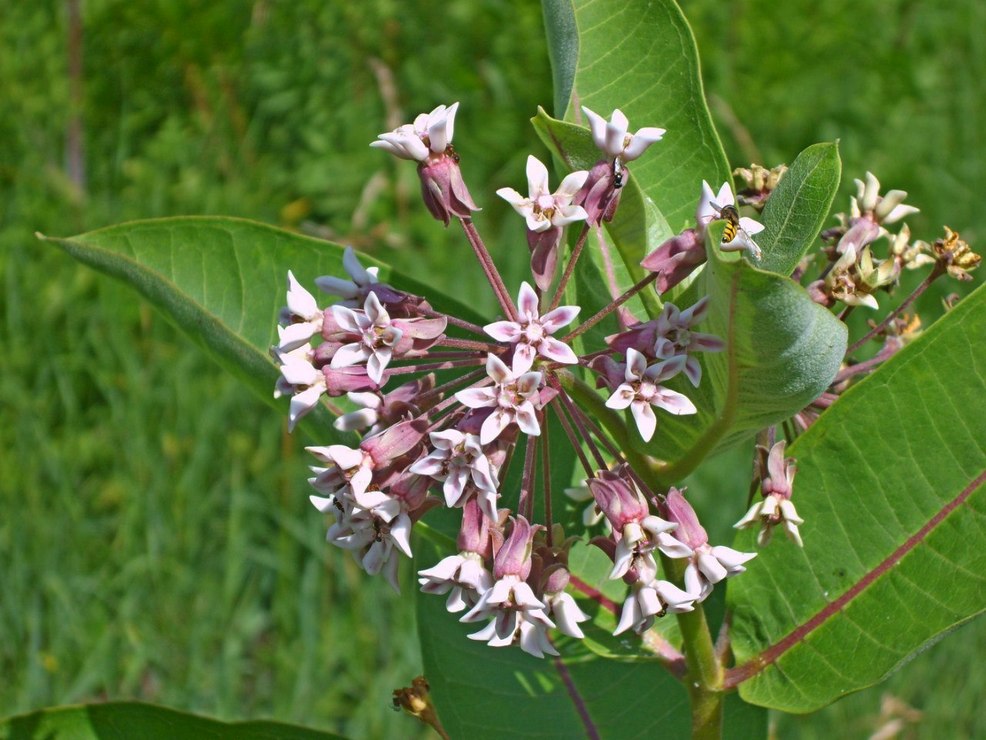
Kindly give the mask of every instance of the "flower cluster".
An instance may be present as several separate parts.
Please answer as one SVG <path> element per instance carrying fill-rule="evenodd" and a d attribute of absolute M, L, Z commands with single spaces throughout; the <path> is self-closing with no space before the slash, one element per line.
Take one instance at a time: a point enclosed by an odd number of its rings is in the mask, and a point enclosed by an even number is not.
<path fill-rule="evenodd" d="M 664 129 L 644 128 L 630 134 L 626 117 L 617 109 L 609 121 L 583 108 L 601 158 L 589 171 L 569 173 L 552 193 L 546 167 L 532 156 L 527 160 L 528 197 L 509 187 L 496 191 L 526 220 L 533 281 L 521 283 L 514 300 L 469 216 L 476 207 L 463 180 L 452 142 L 457 104 L 442 106 L 379 138 L 371 145 L 417 163 L 425 205 L 439 221 L 460 223 L 499 303 L 503 318 L 482 326 L 436 309 L 425 299 L 380 282 L 375 267 L 364 267 L 348 248 L 341 261 L 346 276 L 317 277 L 314 284 L 337 300 L 324 308 L 289 272 L 287 296 L 273 353 L 282 370 L 275 394 L 289 396 L 291 428 L 324 397 L 346 397 L 354 409 L 336 419 L 337 430 L 363 432 L 359 444 L 313 447 L 313 505 L 333 518 L 326 539 L 350 552 L 369 574 L 381 573 L 398 589 L 398 559 L 412 556 L 412 529 L 430 507 L 443 506 L 461 511 L 456 553 L 418 572 L 422 591 L 447 595 L 447 608 L 465 623 L 480 625 L 469 637 L 497 646 L 516 644 L 532 655 L 557 654 L 553 634 L 582 638 L 580 624 L 589 619 L 567 589 L 587 590 L 568 570 L 568 554 L 574 540 L 551 515 L 551 460 L 545 448 L 549 427 L 562 430 L 579 464 L 594 517 L 606 519 L 609 533 L 592 541 L 613 562 L 610 578 L 624 581 L 628 591 L 615 630 L 644 632 L 661 614 L 692 611 L 723 578 L 742 572 L 751 554 L 711 545 L 693 510 L 678 489 L 660 489 L 629 462 L 609 427 L 591 409 L 600 402 L 632 424 L 643 443 L 657 444 L 662 414 L 695 415 L 697 407 L 680 388 L 702 383 L 702 354 L 724 350 L 722 339 L 697 330 L 712 308 L 707 296 L 682 309 L 668 301 L 650 321 L 636 321 L 624 304 L 654 284 L 660 294 L 685 279 L 705 261 L 705 232 L 712 219 L 724 219 L 730 236 L 720 247 L 760 257 L 753 237 L 763 226 L 738 214 L 729 183 L 715 192 L 702 182 L 695 224 L 643 260 L 648 276 L 588 318 L 577 305 L 561 305 L 575 265 L 592 230 L 613 217 L 632 162 L 663 137 Z M 608 315 L 620 322 L 620 330 L 592 348 L 574 341 Z M 562 232 L 574 224 L 582 230 L 565 262 Z M 511 464 L 520 465 L 519 486 L 505 487 Z"/>

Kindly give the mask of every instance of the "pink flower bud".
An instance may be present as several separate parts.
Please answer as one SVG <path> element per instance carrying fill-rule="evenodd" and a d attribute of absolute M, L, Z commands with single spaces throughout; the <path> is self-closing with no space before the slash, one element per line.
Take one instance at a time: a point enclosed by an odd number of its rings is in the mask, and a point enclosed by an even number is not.
<path fill-rule="evenodd" d="M 670 522 L 678 524 L 675 534 L 676 538 L 694 550 L 708 543 L 708 536 L 706 531 L 701 525 L 694 510 L 678 489 L 671 487 L 662 505 L 662 516 Z"/>
<path fill-rule="evenodd" d="M 492 543 L 490 530 L 493 523 L 484 515 L 476 497 L 471 497 L 462 508 L 462 520 L 457 540 L 457 546 L 460 552 L 472 552 L 487 560 L 492 554 Z"/>
<path fill-rule="evenodd" d="M 704 242 L 696 229 L 687 229 L 680 234 L 664 242 L 641 262 L 641 266 L 651 272 L 660 273 L 655 285 L 657 293 L 663 293 L 678 284 L 707 260 Z"/>
<path fill-rule="evenodd" d="M 422 418 L 400 422 L 386 429 L 380 433 L 363 441 L 360 446 L 373 460 L 376 467 L 380 468 L 386 466 L 396 459 L 414 451 L 421 443 L 430 424 L 427 419 Z"/>
<path fill-rule="evenodd" d="M 435 218 L 448 226 L 451 217 L 464 218 L 470 217 L 472 211 L 480 210 L 473 200 L 462 177 L 457 158 L 446 152 L 432 155 L 418 165 L 418 172 L 422 185 L 422 193 L 425 204 Z"/>
<path fill-rule="evenodd" d="M 618 186 L 613 160 L 601 159 L 593 166 L 585 183 L 572 200 L 574 204 L 582 206 L 587 214 L 587 222 L 592 225 L 598 225 L 603 221 L 610 221 L 613 217 L 624 185 L 629 176 L 628 172 L 624 167 L 620 171 L 620 178 Z"/>
<path fill-rule="evenodd" d="M 534 536 L 539 529 L 543 529 L 542 525 L 532 525 L 522 516 L 510 519 L 513 523 L 513 529 L 496 554 L 494 560 L 493 574 L 494 580 L 498 581 L 509 575 L 517 576 L 522 581 L 527 579 L 532 566 L 531 558 Z"/>
<path fill-rule="evenodd" d="M 599 508 L 605 515 L 617 532 L 621 532 L 626 524 L 643 520 L 650 513 L 647 502 L 639 491 L 627 477 L 623 465 L 615 471 L 600 471 L 595 478 L 588 479 L 587 483 Z"/>
<path fill-rule="evenodd" d="M 332 368 L 327 365 L 321 369 L 325 378 L 326 394 L 331 397 L 336 397 L 352 391 L 358 391 L 375 390 L 381 386 L 368 377 L 365 366 L 354 366 L 339 368 Z M 385 373 L 382 382 L 386 382 L 387 377 Z"/>

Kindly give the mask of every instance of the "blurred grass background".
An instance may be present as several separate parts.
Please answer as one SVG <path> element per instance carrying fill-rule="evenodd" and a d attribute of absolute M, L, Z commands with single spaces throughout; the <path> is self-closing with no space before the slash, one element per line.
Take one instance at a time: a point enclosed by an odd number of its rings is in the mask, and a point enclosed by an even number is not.
<path fill-rule="evenodd" d="M 3 356 L 0 390 L 0 714 L 100 698 L 138 698 L 228 718 L 274 717 L 365 737 L 406 737 L 418 732 L 410 720 L 388 710 L 390 693 L 420 672 L 411 605 L 362 574 L 347 555 L 324 544 L 324 524 L 308 505 L 301 440 L 284 436 L 284 417 L 240 387 L 125 287 L 97 275 L 32 238 L 35 231 L 65 236 L 128 219 L 198 213 L 244 216 L 354 244 L 441 288 L 451 286 L 482 308 L 486 293 L 447 262 L 459 239 L 423 214 L 415 172 L 367 146 L 376 135 L 441 102 L 462 101 L 455 141 L 497 256 L 515 284 L 526 259 L 521 224 L 492 193 L 503 184 L 522 188 L 526 153 L 541 150 L 525 120 L 552 97 L 538 4 L 516 0 L 426 0 L 409 6 L 396 0 L 337 1 L 53 0 L 0 0 L 0 322 Z M 915 2 L 732 2 L 689 0 L 683 6 L 696 28 L 711 105 L 733 165 L 778 164 L 817 140 L 840 138 L 847 179 L 872 169 L 887 187 L 904 187 L 923 213 L 911 221 L 916 236 L 932 240 L 946 222 L 979 247 L 983 167 L 986 6 L 970 0 L 940 6 Z M 806 718 L 777 718 L 780 737 L 865 736 L 899 718 L 905 737 L 984 737 L 986 723 L 976 704 L 986 691 L 986 625 L 980 620 L 915 660 L 889 681 Z M 919 721 L 902 709 L 880 709 L 885 692 L 924 712 Z"/>

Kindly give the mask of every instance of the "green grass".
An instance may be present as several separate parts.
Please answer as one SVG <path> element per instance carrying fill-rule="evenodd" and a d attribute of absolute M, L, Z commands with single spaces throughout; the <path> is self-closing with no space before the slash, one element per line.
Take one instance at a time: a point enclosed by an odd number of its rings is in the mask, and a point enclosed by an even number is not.
<path fill-rule="evenodd" d="M 455 139 L 507 274 L 518 276 L 527 255 L 519 220 L 491 195 L 497 186 L 521 186 L 527 151 L 540 151 L 525 120 L 551 97 L 538 9 L 524 2 L 425 2 L 409 18 L 396 0 L 352 4 L 89 0 L 85 5 L 84 187 L 65 175 L 65 131 L 73 109 L 66 74 L 64 2 L 0 2 L 0 307 L 2 422 L 0 436 L 0 715 L 69 702 L 133 697 L 228 718 L 274 717 L 365 737 L 406 737 L 417 732 L 413 721 L 389 710 L 390 692 L 420 673 L 411 604 L 363 574 L 349 556 L 324 544 L 324 525 L 306 500 L 304 439 L 284 435 L 284 416 L 253 397 L 125 288 L 89 271 L 33 239 L 34 230 L 64 236 L 126 219 L 186 213 L 242 215 L 355 244 L 442 288 L 462 281 L 462 271 L 443 269 L 463 245 L 421 212 L 414 173 L 366 146 L 386 123 L 388 106 L 380 83 L 392 76 L 401 120 L 440 102 L 463 101 Z M 719 3 L 685 2 L 692 17 L 733 163 L 746 164 L 745 130 L 772 165 L 816 140 L 841 137 L 849 177 L 871 167 L 888 186 L 905 187 L 924 210 L 926 239 L 944 222 L 975 238 L 985 174 L 982 160 L 983 11 L 972 0 L 940 9 L 899 2 L 898 13 L 881 14 L 882 4 L 737 3 L 725 17 Z M 986 647 L 986 624 L 979 621 L 922 655 L 884 685 L 844 700 L 810 718 L 779 718 L 780 736 L 866 735 L 886 690 L 924 711 L 920 737 L 986 736 L 976 705 L 986 687 L 986 675 L 975 659 Z"/>

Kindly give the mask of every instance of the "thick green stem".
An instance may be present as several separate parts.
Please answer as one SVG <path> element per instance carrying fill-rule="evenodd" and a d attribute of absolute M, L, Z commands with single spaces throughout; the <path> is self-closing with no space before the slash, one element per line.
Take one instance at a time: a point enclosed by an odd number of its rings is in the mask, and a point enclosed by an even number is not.
<path fill-rule="evenodd" d="M 725 695 L 723 689 L 724 670 L 717 656 L 713 638 L 710 632 L 703 606 L 697 603 L 694 611 L 676 614 L 683 640 L 683 646 L 688 672 L 684 680 L 689 691 L 692 719 L 692 740 L 717 740 L 722 737 L 723 723 L 723 704 Z M 683 561 L 662 557 L 666 572 L 674 581 L 681 582 L 685 566 Z"/>

